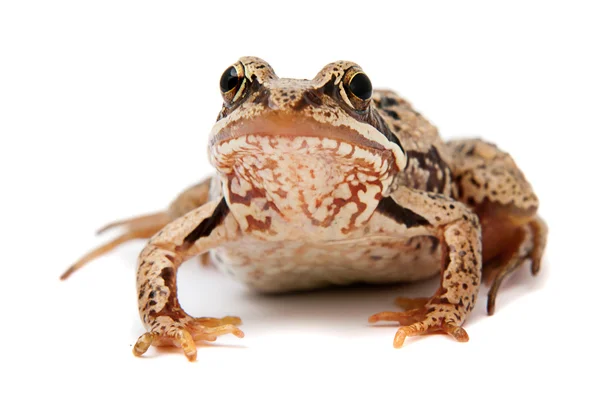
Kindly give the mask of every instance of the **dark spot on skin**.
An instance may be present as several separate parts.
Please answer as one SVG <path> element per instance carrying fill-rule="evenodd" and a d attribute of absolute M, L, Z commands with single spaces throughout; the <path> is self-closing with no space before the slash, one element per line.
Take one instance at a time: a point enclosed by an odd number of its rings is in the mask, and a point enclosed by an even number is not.
<path fill-rule="evenodd" d="M 427 219 L 407 208 L 405 208 L 399 205 L 390 197 L 384 197 L 379 203 L 376 210 L 380 213 L 392 219 L 401 224 L 405 224 L 407 228 L 418 226 L 430 226 L 431 224 Z"/>
<path fill-rule="evenodd" d="M 176 292 L 176 277 L 174 268 L 170 267 L 164 267 L 158 276 L 163 279 L 164 284 L 169 290 L 169 296 L 162 310 L 158 311 L 150 311 L 149 315 L 153 318 L 160 315 L 169 317 L 176 322 L 186 317 L 185 313 L 181 308 L 178 302 Z M 152 305 L 156 305 L 156 301 L 152 300 L 147 304 Z M 161 295 L 166 295 L 166 292 L 161 291 L 160 290 Z"/>
<path fill-rule="evenodd" d="M 468 284 L 464 283 L 463 282 L 462 287 L 465 291 L 466 290 L 468 289 Z"/>
<path fill-rule="evenodd" d="M 432 192 L 443 193 L 451 173 L 449 167 L 441 158 L 436 148 L 433 145 L 427 153 L 416 151 L 408 151 L 407 154 L 409 161 L 409 167 L 415 168 L 428 172 L 428 177 L 425 190 Z M 418 166 L 414 165 L 414 161 L 411 165 L 411 160 L 418 162 Z M 438 178 L 438 172 L 442 171 L 441 178 Z"/>
<path fill-rule="evenodd" d="M 313 90 L 306 90 L 304 94 L 304 98 L 310 103 L 317 106 L 322 106 L 323 104 L 322 94 L 320 92 Z"/>
<path fill-rule="evenodd" d="M 150 300 L 151 299 L 155 297 L 155 291 L 151 291 L 149 295 Z"/>
<path fill-rule="evenodd" d="M 255 104 L 262 104 L 266 107 L 268 104 L 270 95 L 270 91 L 267 89 L 262 89 L 262 90 L 258 92 L 253 100 L 254 105 Z"/>
<path fill-rule="evenodd" d="M 452 204 L 450 204 L 449 207 L 451 209 L 455 209 L 455 206 Z"/>
<path fill-rule="evenodd" d="M 195 242 L 200 238 L 208 236 L 212 232 L 215 227 L 221 223 L 223 219 L 228 213 L 229 209 L 224 197 L 223 197 L 213 212 L 211 216 L 205 219 L 191 232 L 185 237 L 184 242 L 189 244 L 193 244 Z"/>
<path fill-rule="evenodd" d="M 369 257 L 371 258 L 369 259 L 376 261 L 381 260 L 382 258 L 381 256 L 373 255 Z"/>
<path fill-rule="evenodd" d="M 440 240 L 436 237 L 430 237 L 432 243 L 431 245 L 430 252 L 432 253 L 436 252 L 437 249 L 440 243 Z"/>
<path fill-rule="evenodd" d="M 395 106 L 399 104 L 397 100 L 395 98 L 389 97 L 382 97 L 380 101 L 380 104 L 383 108 L 391 106 Z"/>
<path fill-rule="evenodd" d="M 400 118 L 396 111 L 385 109 L 382 110 L 388 115 L 396 120 L 399 120 Z"/>

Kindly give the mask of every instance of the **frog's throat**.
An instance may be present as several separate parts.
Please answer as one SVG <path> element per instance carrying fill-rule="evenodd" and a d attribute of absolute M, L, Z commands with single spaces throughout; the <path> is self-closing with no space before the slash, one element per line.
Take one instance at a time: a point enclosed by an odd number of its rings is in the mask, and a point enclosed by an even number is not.
<path fill-rule="evenodd" d="M 367 221 L 373 213 L 382 198 L 387 194 L 397 170 L 391 150 L 365 147 L 347 141 L 318 136 L 296 135 L 265 135 L 261 133 L 244 135 L 220 143 L 214 147 L 213 162 L 219 173 L 224 193 L 231 211 L 243 229 L 251 231 L 262 238 L 288 239 L 300 238 L 308 231 L 318 238 L 336 238 L 348 235 Z"/>

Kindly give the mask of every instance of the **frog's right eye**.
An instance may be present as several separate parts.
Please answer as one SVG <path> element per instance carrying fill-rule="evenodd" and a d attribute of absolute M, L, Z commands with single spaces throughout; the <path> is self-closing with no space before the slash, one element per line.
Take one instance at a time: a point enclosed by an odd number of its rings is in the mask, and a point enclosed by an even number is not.
<path fill-rule="evenodd" d="M 230 104 L 237 100 L 242 93 L 245 86 L 245 78 L 244 69 L 242 65 L 239 63 L 228 67 L 223 73 L 220 80 L 220 88 L 224 101 L 228 104 Z"/>

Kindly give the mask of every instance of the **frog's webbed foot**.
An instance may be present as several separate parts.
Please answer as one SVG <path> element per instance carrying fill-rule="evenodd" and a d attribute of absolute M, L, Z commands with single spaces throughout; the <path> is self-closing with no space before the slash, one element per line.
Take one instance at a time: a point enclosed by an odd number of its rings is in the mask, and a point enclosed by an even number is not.
<path fill-rule="evenodd" d="M 523 225 L 518 233 L 516 244 L 513 250 L 504 254 L 493 269 L 485 269 L 484 271 L 487 275 L 486 281 L 491 284 L 488 296 L 487 309 L 488 315 L 493 315 L 495 310 L 495 303 L 498 291 L 504 279 L 527 262 L 531 262 L 531 271 L 533 275 L 538 274 L 541 266 L 541 261 L 546 244 L 547 234 L 547 226 L 541 218 L 537 217 L 527 224 Z"/>
<path fill-rule="evenodd" d="M 389 321 L 398 322 L 401 326 L 396 333 L 393 344 L 396 349 L 402 347 L 406 337 L 424 334 L 443 332 L 450 335 L 460 342 L 465 342 L 469 340 L 468 334 L 460 325 L 462 319 L 455 319 L 456 306 L 443 302 L 441 298 L 434 297 L 424 303 L 422 298 L 411 300 L 404 298 L 400 298 L 402 305 L 413 304 L 422 304 L 422 306 L 402 312 L 382 312 L 372 315 L 369 319 L 369 323 L 375 323 L 381 321 Z"/>
<path fill-rule="evenodd" d="M 151 324 L 151 330 L 139 337 L 133 349 L 134 356 L 140 356 L 146 352 L 151 345 L 160 346 L 172 346 L 181 347 L 188 360 L 195 361 L 197 353 L 196 344 L 197 341 L 215 341 L 218 336 L 231 333 L 240 338 L 244 337 L 244 334 L 237 326 L 242 323 L 239 317 L 228 316 L 220 319 L 216 318 L 193 318 L 186 315 L 181 318 L 166 316 L 158 316 Z"/>

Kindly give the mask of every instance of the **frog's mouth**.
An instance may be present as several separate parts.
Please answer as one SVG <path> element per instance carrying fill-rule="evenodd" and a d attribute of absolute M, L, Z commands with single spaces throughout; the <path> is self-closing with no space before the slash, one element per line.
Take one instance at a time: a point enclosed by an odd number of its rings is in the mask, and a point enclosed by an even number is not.
<path fill-rule="evenodd" d="M 230 174 L 235 165 L 245 156 L 254 157 L 261 155 L 265 160 L 274 156 L 281 158 L 286 156 L 307 159 L 315 158 L 328 159 L 332 164 L 352 166 L 361 165 L 376 175 L 395 174 L 406 166 L 406 157 L 400 147 L 390 141 L 372 126 L 355 121 L 347 121 L 348 125 L 343 124 L 335 125 L 323 123 L 306 117 L 280 115 L 274 114 L 267 118 L 243 119 L 226 123 L 219 121 L 213 129 L 209 146 L 209 154 L 213 165 L 222 173 Z"/>

